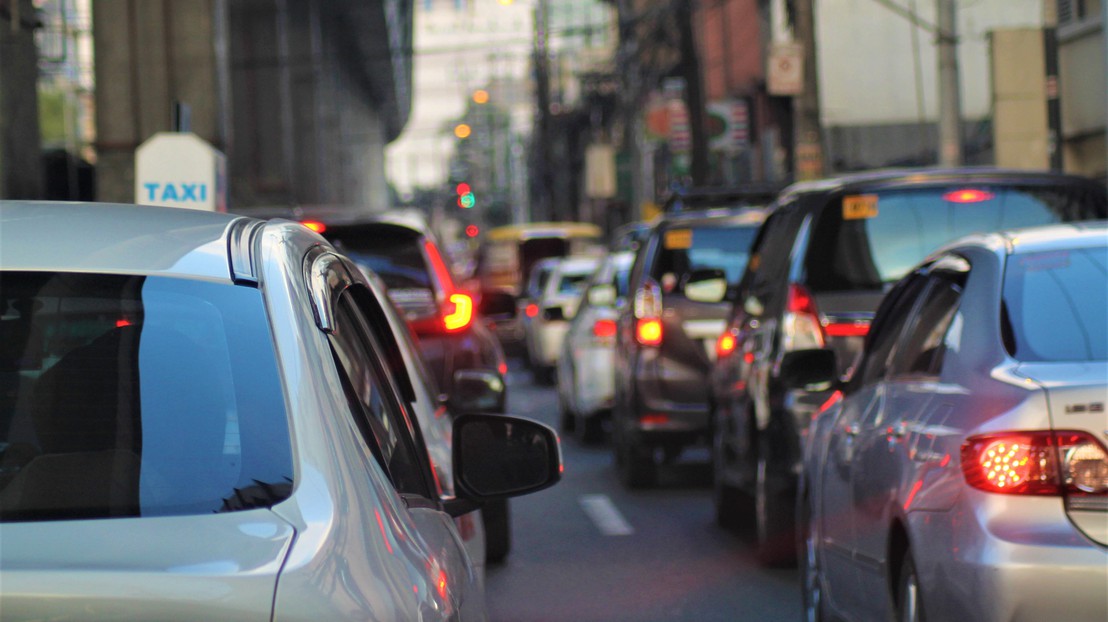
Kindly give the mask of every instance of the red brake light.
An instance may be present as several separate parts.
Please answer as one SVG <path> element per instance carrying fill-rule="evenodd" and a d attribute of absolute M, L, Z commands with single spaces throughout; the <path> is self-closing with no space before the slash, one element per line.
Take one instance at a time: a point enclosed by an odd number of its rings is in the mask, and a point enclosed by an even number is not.
<path fill-rule="evenodd" d="M 983 202 L 994 198 L 995 194 L 987 191 L 972 189 L 959 189 L 945 193 L 942 198 L 948 202 L 963 204 Z"/>
<path fill-rule="evenodd" d="M 449 332 L 454 332 L 464 329 L 469 326 L 473 318 L 473 300 L 469 295 L 461 293 L 454 293 L 449 296 L 449 303 L 443 318 L 444 328 Z"/>
<path fill-rule="evenodd" d="M 115 324 L 116 327 L 119 328 L 127 327 L 132 325 L 132 321 L 126 318 L 122 318 L 117 320 Z"/>
<path fill-rule="evenodd" d="M 324 223 L 317 221 L 309 220 L 301 221 L 301 224 L 311 230 L 317 233 L 322 233 L 326 231 L 327 227 Z"/>
<path fill-rule="evenodd" d="M 816 312 L 814 301 L 809 292 L 802 285 L 793 284 L 789 287 L 787 302 L 787 310 L 794 313 L 803 313 L 815 316 Z"/>
<path fill-rule="evenodd" d="M 594 336 L 598 338 L 613 338 L 616 334 L 617 328 L 616 321 L 609 319 L 599 319 L 593 324 L 592 331 Z"/>
<path fill-rule="evenodd" d="M 449 270 L 446 264 L 434 243 L 429 240 L 425 240 L 424 247 L 430 264 L 433 271 L 448 299 L 454 290 L 454 284 Z"/>
<path fill-rule="evenodd" d="M 786 311 L 783 321 L 783 347 L 785 351 L 792 351 L 813 348 L 821 348 L 825 346 L 827 334 L 824 327 L 821 323 L 814 299 L 805 287 L 794 283 L 789 288 L 786 303 Z"/>
<path fill-rule="evenodd" d="M 537 304 L 533 303 L 529 303 L 525 308 L 525 314 L 529 317 L 533 318 L 537 316 L 539 312 L 539 308 Z"/>
<path fill-rule="evenodd" d="M 1090 434 L 1080 431 L 1032 431 L 981 435 L 968 438 L 962 445 L 962 467 L 967 483 L 976 488 L 990 492 L 1008 494 L 1041 495 L 1108 498 L 1108 451 Z"/>
<path fill-rule="evenodd" d="M 722 358 L 731 354 L 734 350 L 736 346 L 736 340 L 734 335 L 730 331 L 726 331 L 717 339 L 716 350 L 717 358 Z"/>
<path fill-rule="evenodd" d="M 638 342 L 644 346 L 656 347 L 661 345 L 663 335 L 662 322 L 658 319 L 648 318 L 638 319 L 636 325 L 636 337 Z"/>
<path fill-rule="evenodd" d="M 838 337 L 863 337 L 868 333 L 869 325 L 867 322 L 842 322 L 838 323 L 830 323 L 824 326 L 824 331 L 827 336 Z"/>

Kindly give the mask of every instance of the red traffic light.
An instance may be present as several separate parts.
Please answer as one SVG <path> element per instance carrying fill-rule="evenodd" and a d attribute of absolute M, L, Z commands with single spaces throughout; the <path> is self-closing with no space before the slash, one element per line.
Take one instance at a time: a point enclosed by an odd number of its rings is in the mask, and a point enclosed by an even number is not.
<path fill-rule="evenodd" d="M 459 195 L 463 195 L 467 194 L 471 192 L 471 188 L 469 184 L 463 182 L 456 185 L 456 193 Z"/>
<path fill-rule="evenodd" d="M 479 233 L 479 227 L 473 224 L 469 224 L 465 229 L 465 234 L 469 237 L 476 237 Z"/>

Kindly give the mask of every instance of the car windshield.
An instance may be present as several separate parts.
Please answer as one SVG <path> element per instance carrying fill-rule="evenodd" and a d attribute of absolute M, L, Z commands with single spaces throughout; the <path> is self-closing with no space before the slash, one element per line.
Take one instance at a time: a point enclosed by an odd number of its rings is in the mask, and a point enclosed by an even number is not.
<path fill-rule="evenodd" d="M 968 234 L 1023 227 L 1102 216 L 1104 206 L 1096 203 L 1095 198 L 1059 187 L 1001 187 L 990 184 L 941 188 L 890 190 L 852 194 L 840 198 L 825 207 L 815 224 L 805 267 L 808 287 L 815 292 L 853 290 L 879 290 L 904 276 L 909 269 L 942 244 Z"/>
<path fill-rule="evenodd" d="M 685 227 L 677 226 L 667 229 L 662 236 L 659 255 L 653 265 L 650 276 L 662 283 L 672 279 L 679 283 L 694 271 L 704 269 L 723 269 L 729 283 L 737 283 L 745 268 L 749 257 L 749 249 L 758 230 L 756 226 L 744 225 L 740 226 L 701 226 Z"/>
<path fill-rule="evenodd" d="M 255 288 L 163 277 L 54 273 L 2 272 L 0 280 L 0 521 L 21 521 L 201 514 L 272 506 L 291 494 L 293 471 L 286 409 L 261 293 Z"/>
<path fill-rule="evenodd" d="M 1096 361 L 1108 360 L 1108 247 L 1099 247 L 1020 254 L 1010 258 L 1005 274 L 1003 297 L 1003 312 L 1011 332 L 1008 344 L 1014 359 L 1027 362 Z"/>
<path fill-rule="evenodd" d="M 336 238 L 332 240 L 336 247 L 360 264 L 367 267 L 379 276 L 390 290 L 418 289 L 432 290 L 434 286 L 419 245 L 411 236 L 392 236 L 381 234 L 369 239 Z"/>

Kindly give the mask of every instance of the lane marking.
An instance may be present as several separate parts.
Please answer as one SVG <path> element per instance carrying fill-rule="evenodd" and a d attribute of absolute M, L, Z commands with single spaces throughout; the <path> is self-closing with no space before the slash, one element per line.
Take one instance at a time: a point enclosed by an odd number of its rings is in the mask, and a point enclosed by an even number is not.
<path fill-rule="evenodd" d="M 603 535 L 612 536 L 624 536 L 633 534 L 634 530 L 618 510 L 607 495 L 601 494 L 580 495 L 579 502 L 585 512 L 594 523 Z"/>

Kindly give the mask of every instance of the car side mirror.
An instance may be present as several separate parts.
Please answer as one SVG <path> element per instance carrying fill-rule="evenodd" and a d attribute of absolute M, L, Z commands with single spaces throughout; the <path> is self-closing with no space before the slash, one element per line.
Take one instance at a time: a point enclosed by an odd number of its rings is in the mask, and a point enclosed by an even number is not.
<path fill-rule="evenodd" d="M 808 349 L 789 352 L 785 354 L 781 361 L 778 376 L 781 383 L 788 389 L 817 389 L 829 388 L 838 380 L 837 371 L 837 361 L 835 351 L 828 349 Z"/>
<path fill-rule="evenodd" d="M 506 399 L 506 386 L 500 375 L 493 370 L 479 369 L 461 369 L 454 372 L 452 389 L 449 398 L 449 404 L 453 413 L 498 413 L 504 411 Z"/>
<path fill-rule="evenodd" d="M 710 303 L 721 302 L 725 297 L 727 290 L 726 272 L 719 269 L 700 269 L 692 272 L 685 278 L 682 289 L 686 298 L 693 301 Z"/>
<path fill-rule="evenodd" d="M 617 295 L 615 286 L 608 284 L 598 284 L 589 288 L 587 292 L 587 299 L 590 306 L 599 307 L 608 307 L 616 305 Z"/>
<path fill-rule="evenodd" d="M 464 509 L 467 501 L 480 501 L 524 495 L 552 486 L 560 480 L 562 468 L 560 445 L 556 432 L 544 424 L 528 419 L 505 415 L 483 414 L 465 414 L 455 418 L 453 428 L 453 458 L 456 488 L 462 498 L 455 508 Z M 449 503 L 446 511 L 454 515 Z"/>

